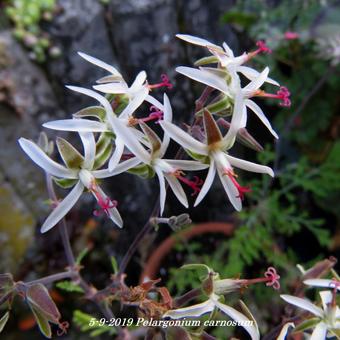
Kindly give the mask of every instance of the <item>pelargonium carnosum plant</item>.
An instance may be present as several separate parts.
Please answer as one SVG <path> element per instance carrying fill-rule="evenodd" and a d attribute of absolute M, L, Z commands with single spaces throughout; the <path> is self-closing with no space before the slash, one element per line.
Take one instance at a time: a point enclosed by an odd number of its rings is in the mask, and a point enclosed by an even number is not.
<path fill-rule="evenodd" d="M 230 204 L 239 212 L 242 208 L 242 199 L 252 189 L 243 183 L 238 174 L 238 169 L 274 176 L 272 168 L 230 155 L 235 143 L 240 142 L 259 152 L 262 148 L 246 129 L 248 114 L 255 114 L 274 138 L 279 138 L 261 108 L 253 99 L 257 97 L 276 99 L 280 105 L 290 107 L 289 91 L 269 77 L 269 67 L 259 71 L 245 65 L 260 54 L 272 52 L 261 40 L 253 51 L 236 56 L 225 42 L 221 47 L 201 38 L 180 34 L 178 38 L 205 50 L 208 55 L 197 61 L 194 67 L 179 66 L 176 71 L 204 85 L 202 93 L 195 103 L 195 110 L 190 123 L 185 130 L 173 123 L 173 114 L 169 97 L 164 93 L 162 102 L 153 97 L 156 91 L 171 89 L 172 85 L 165 74 L 159 83 L 148 82 L 146 71 L 140 71 L 130 86 L 115 67 L 84 53 L 78 55 L 86 61 L 106 71 L 107 75 L 96 81 L 92 88 L 66 86 L 70 90 L 92 98 L 93 106 L 83 108 L 68 119 L 46 122 L 43 126 L 48 129 L 73 132 L 81 139 L 82 151 L 77 150 L 68 140 L 58 137 L 55 143 L 63 164 L 52 159 L 53 144 L 43 132 L 37 143 L 22 137 L 18 142 L 27 156 L 44 171 L 51 205 L 51 212 L 42 225 L 41 232 L 46 233 L 53 228 L 59 229 L 67 261 L 67 270 L 29 282 L 15 281 L 10 273 L 0 274 L 0 303 L 7 310 L 0 320 L 1 332 L 10 316 L 14 296 L 20 296 L 28 303 L 41 332 L 50 339 L 57 325 L 56 334 L 64 334 L 69 329 L 69 322 L 63 320 L 46 287 L 65 279 L 69 289 L 83 292 L 83 297 L 97 305 L 100 318 L 82 318 L 82 329 L 94 335 L 106 332 L 124 339 L 143 338 L 215 339 L 208 331 L 221 317 L 229 319 L 242 328 L 245 338 L 260 339 L 260 329 L 250 310 L 242 300 L 238 306 L 229 306 L 227 295 L 249 288 L 254 284 L 263 284 L 276 290 L 280 290 L 279 275 L 274 267 L 268 267 L 259 278 L 222 278 L 211 268 L 203 264 L 185 264 L 182 269 L 204 271 L 200 287 L 194 287 L 182 296 L 172 297 L 166 287 L 159 284 L 160 280 L 149 279 L 131 288 L 125 284 L 125 270 L 140 241 L 155 223 L 181 224 L 190 220 L 187 216 L 169 217 L 163 216 L 167 190 L 171 190 L 182 205 L 188 209 L 189 203 L 183 187 L 191 187 L 195 207 L 203 201 L 217 175 L 226 193 L 226 204 Z M 156 177 L 159 183 L 159 200 L 147 222 L 127 251 L 112 277 L 112 282 L 104 289 L 98 290 L 81 276 L 80 257 L 75 258 L 69 239 L 65 217 L 85 192 L 91 192 L 97 204 L 94 216 L 103 215 L 112 220 L 113 227 L 124 228 L 124 217 L 119 212 L 119 197 L 109 197 L 102 188 L 105 182 L 116 181 L 115 177 L 125 172 L 140 176 L 146 180 Z M 300 297 L 281 295 L 284 300 L 308 312 L 283 317 L 283 322 L 262 339 L 284 339 L 291 329 L 303 321 L 309 326 L 296 330 L 311 334 L 311 339 L 321 339 L 330 334 L 337 336 L 339 327 L 336 295 L 339 279 L 334 271 L 330 280 L 318 278 L 329 273 L 335 261 L 324 260 L 322 270 L 311 269 L 303 274 L 302 279 L 313 279 L 305 283 L 327 288 L 327 292 L 321 292 L 323 309 Z M 140 325 L 136 319 L 128 323 L 113 314 L 112 304 L 135 307 L 146 323 Z M 174 158 L 164 158 L 171 140 L 186 152 L 178 152 Z M 150 106 L 150 114 L 141 118 L 137 113 L 143 103 Z M 62 200 L 55 195 L 55 184 L 69 191 Z M 162 137 L 153 131 L 156 123 L 162 128 Z M 194 172 L 206 170 L 206 178 L 199 178 Z M 263 85 L 274 88 L 272 92 L 262 90 Z M 182 323 L 189 320 L 200 321 L 193 325 Z"/>

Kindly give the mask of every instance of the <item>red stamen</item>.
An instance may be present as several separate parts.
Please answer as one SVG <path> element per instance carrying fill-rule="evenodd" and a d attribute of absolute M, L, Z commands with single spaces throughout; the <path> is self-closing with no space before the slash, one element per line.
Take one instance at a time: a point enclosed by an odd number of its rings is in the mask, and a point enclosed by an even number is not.
<path fill-rule="evenodd" d="M 236 196 L 242 200 L 244 199 L 244 194 L 252 191 L 250 187 L 248 186 L 243 187 L 236 181 L 235 177 L 237 177 L 237 176 L 232 170 L 228 170 L 227 169 L 226 174 L 231 180 L 237 189 L 239 193 L 239 196 Z"/>
<path fill-rule="evenodd" d="M 193 190 L 193 194 L 192 192 L 191 196 L 195 196 L 196 195 L 200 192 L 201 188 L 199 188 L 203 185 L 204 181 L 197 176 L 194 176 L 194 180 L 190 180 L 182 176 L 185 174 L 181 171 L 177 171 L 172 174 L 176 177 L 176 178 L 188 186 Z"/>
<path fill-rule="evenodd" d="M 153 84 L 148 84 L 149 89 L 153 89 L 163 87 L 168 87 L 166 88 L 171 89 L 173 88 L 173 84 L 171 84 L 169 79 L 167 75 L 166 74 L 162 74 L 161 77 L 162 82 L 161 83 Z"/>
<path fill-rule="evenodd" d="M 260 90 L 256 91 L 254 94 L 254 96 L 259 96 L 264 97 L 277 99 L 281 100 L 280 106 L 289 107 L 291 104 L 290 98 L 290 93 L 288 89 L 286 87 L 282 86 L 279 91 L 278 90 L 276 94 L 268 93 L 264 92 L 266 91 Z"/>
<path fill-rule="evenodd" d="M 163 111 L 162 111 L 158 108 L 155 106 L 151 106 L 150 108 L 150 112 L 149 116 L 145 118 L 139 119 L 139 121 L 146 122 L 150 121 L 155 120 L 155 123 L 159 123 L 159 121 L 163 119 Z"/>
<path fill-rule="evenodd" d="M 108 216 L 110 215 L 109 210 L 109 209 L 116 208 L 118 204 L 119 203 L 115 200 L 111 200 L 108 196 L 104 199 L 100 193 L 94 188 L 92 188 L 91 191 L 93 192 L 97 199 L 97 202 L 100 208 L 93 211 L 93 215 L 95 216 L 99 216 L 103 213 L 104 213 Z"/>
<path fill-rule="evenodd" d="M 63 322 L 58 325 L 59 329 L 57 332 L 57 335 L 60 336 L 67 334 L 67 330 L 69 327 L 69 323 L 66 321 Z"/>
<path fill-rule="evenodd" d="M 266 286 L 270 286 L 274 288 L 276 290 L 280 289 L 280 282 L 279 284 L 280 277 L 277 273 L 275 268 L 273 267 L 269 267 L 265 273 L 264 272 L 264 276 L 268 279 L 268 283 L 267 281 Z"/>
<path fill-rule="evenodd" d="M 288 31 L 284 33 L 284 39 L 289 40 L 294 40 L 299 38 L 301 36 L 298 33 L 290 31 Z"/>
<path fill-rule="evenodd" d="M 260 40 L 261 41 L 257 41 L 256 46 L 259 48 L 254 51 L 249 53 L 248 54 L 248 59 L 250 59 L 261 53 L 268 53 L 268 54 L 272 53 L 272 50 L 266 45 L 264 41 Z"/>

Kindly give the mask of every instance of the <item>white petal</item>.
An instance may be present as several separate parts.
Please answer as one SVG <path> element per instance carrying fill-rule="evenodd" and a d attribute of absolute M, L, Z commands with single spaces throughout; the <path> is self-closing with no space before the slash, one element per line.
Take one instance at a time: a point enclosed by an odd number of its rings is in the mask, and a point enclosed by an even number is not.
<path fill-rule="evenodd" d="M 258 340 L 260 339 L 260 335 L 258 330 L 256 326 L 254 321 L 251 325 L 247 325 L 247 321 L 248 322 L 254 320 L 250 320 L 244 315 L 235 309 L 231 307 L 221 303 L 219 301 L 215 301 L 215 305 L 224 313 L 237 322 L 241 324 L 243 324 L 243 323 L 248 326 L 241 326 L 250 334 L 252 340 Z"/>
<path fill-rule="evenodd" d="M 321 323 L 317 324 L 309 340 L 322 340 L 326 339 L 327 331 L 327 326 L 323 322 L 319 322 Z"/>
<path fill-rule="evenodd" d="M 147 102 L 151 104 L 156 107 L 162 111 L 164 111 L 164 107 L 162 103 L 155 98 L 149 95 L 148 95 L 145 100 Z"/>
<path fill-rule="evenodd" d="M 165 181 L 163 173 L 158 167 L 155 167 L 154 169 L 157 175 L 159 180 L 160 192 L 160 215 L 161 217 L 164 211 L 166 196 L 166 192 Z"/>
<path fill-rule="evenodd" d="M 101 92 L 108 94 L 124 94 L 128 92 L 128 88 L 125 84 L 120 82 L 121 83 L 111 83 L 96 85 L 93 86 L 94 89 Z"/>
<path fill-rule="evenodd" d="M 317 287 L 321 287 L 333 289 L 335 288 L 335 284 L 333 280 L 327 279 L 309 279 L 304 281 L 303 280 L 304 284 Z M 340 290 L 340 287 L 338 286 L 337 285 L 337 289 Z"/>
<path fill-rule="evenodd" d="M 140 90 L 141 87 L 145 85 L 144 84 L 146 80 L 147 76 L 145 71 L 140 71 L 134 81 L 129 90 L 129 92 L 133 92 L 132 93 Z"/>
<path fill-rule="evenodd" d="M 179 170 L 189 171 L 202 170 L 203 170 L 209 167 L 209 165 L 208 164 L 204 164 L 197 161 L 187 160 L 180 160 L 164 159 L 164 161 L 165 161 L 173 167 Z"/>
<path fill-rule="evenodd" d="M 115 123 L 115 127 L 114 131 L 116 135 L 124 141 L 124 143 L 133 154 L 137 157 L 143 162 L 147 164 L 150 162 L 151 158 L 149 154 L 144 148 L 141 144 L 136 136 L 131 130 L 135 128 L 126 127 L 117 117 L 114 121 Z"/>
<path fill-rule="evenodd" d="M 173 319 L 177 319 L 194 317 L 198 317 L 214 310 L 215 306 L 213 302 L 210 300 L 205 301 L 205 302 L 191 306 L 177 309 L 171 310 L 167 312 L 163 315 L 163 318 L 169 317 Z"/>
<path fill-rule="evenodd" d="M 291 304 L 298 307 L 308 311 L 315 315 L 319 317 L 323 317 L 323 313 L 322 309 L 316 306 L 311 302 L 309 300 L 293 296 L 289 295 L 280 295 L 282 299 Z"/>
<path fill-rule="evenodd" d="M 171 123 L 165 121 L 161 121 L 160 124 L 161 126 L 167 134 L 179 144 L 183 147 L 201 155 L 208 155 L 207 146 L 204 144 L 198 141 L 192 137 L 187 133 L 175 125 Z"/>
<path fill-rule="evenodd" d="M 80 87 L 74 86 L 65 86 L 69 89 L 76 92 L 84 94 L 91 97 L 95 99 L 100 103 L 102 104 L 106 111 L 106 114 L 109 116 L 115 116 L 115 115 L 112 109 L 111 105 L 107 99 L 96 92 L 92 90 Z"/>
<path fill-rule="evenodd" d="M 122 155 L 124 151 L 124 145 L 125 147 L 123 140 L 119 137 L 117 136 L 115 140 L 115 149 L 109 161 L 108 166 L 109 171 L 113 172 L 113 171 L 116 167 L 121 159 Z"/>
<path fill-rule="evenodd" d="M 239 193 L 237 189 L 229 177 L 230 176 L 225 175 L 220 169 L 217 169 L 218 174 L 225 191 L 230 201 L 236 210 L 239 211 L 242 209 L 242 202 L 239 196 Z"/>
<path fill-rule="evenodd" d="M 202 83 L 218 90 L 226 94 L 229 94 L 229 90 L 226 81 L 219 77 L 207 71 L 202 70 L 188 67 L 181 66 L 176 68 L 176 71 L 192 79 Z"/>
<path fill-rule="evenodd" d="M 283 326 L 279 335 L 276 340 L 285 340 L 290 327 L 296 328 L 295 327 L 294 323 L 290 322 L 287 323 Z"/>
<path fill-rule="evenodd" d="M 210 46 L 221 50 L 221 47 L 212 43 L 205 39 L 197 37 L 191 35 L 183 34 L 176 34 L 176 37 L 180 39 L 195 45 L 206 47 Z"/>
<path fill-rule="evenodd" d="M 124 172 L 140 164 L 140 160 L 138 158 L 134 157 L 132 158 L 127 160 L 120 163 L 111 171 L 109 169 L 105 169 L 97 170 L 91 172 L 94 177 L 100 179 L 114 176 Z"/>
<path fill-rule="evenodd" d="M 164 113 L 163 120 L 171 123 L 172 121 L 172 117 L 173 115 L 171 105 L 168 96 L 164 93 L 163 99 L 164 105 Z M 163 140 L 162 143 L 160 151 L 160 157 L 163 157 L 168 147 L 170 140 L 170 136 L 166 133 L 164 132 Z"/>
<path fill-rule="evenodd" d="M 114 67 L 96 58 L 81 52 L 78 52 L 79 55 L 86 60 L 91 63 L 106 70 L 113 75 L 117 76 L 122 77 L 119 71 Z"/>
<path fill-rule="evenodd" d="M 143 87 L 140 91 L 135 94 L 133 98 L 125 108 L 121 114 L 120 113 L 119 118 L 127 118 L 133 114 L 139 107 L 144 101 L 148 94 L 148 92 L 147 88 Z"/>
<path fill-rule="evenodd" d="M 43 124 L 44 127 L 47 128 L 60 131 L 66 131 L 87 132 L 103 132 L 108 131 L 108 128 L 106 124 L 99 122 L 91 120 L 85 119 L 66 119 L 62 120 L 57 120 L 48 122 Z"/>
<path fill-rule="evenodd" d="M 172 190 L 177 198 L 184 207 L 188 208 L 188 203 L 186 195 L 181 185 L 175 176 L 171 175 L 165 174 L 165 177 L 169 184 Z"/>
<path fill-rule="evenodd" d="M 254 69 L 246 66 L 238 66 L 237 68 L 237 72 L 239 72 L 243 74 L 244 76 L 250 80 L 254 80 L 255 78 L 259 76 L 260 73 Z M 280 86 L 278 82 L 268 77 L 266 80 L 266 82 L 276 86 Z"/>
<path fill-rule="evenodd" d="M 204 183 L 198 195 L 194 204 L 194 208 L 195 207 L 201 202 L 208 192 L 210 188 L 213 183 L 215 177 L 216 171 L 215 163 L 212 159 L 211 161 L 208 173 Z"/>
<path fill-rule="evenodd" d="M 57 206 L 48 217 L 43 224 L 41 228 L 41 232 L 44 233 L 51 229 L 52 228 L 68 213 L 78 200 L 82 193 L 84 189 L 84 185 L 79 181 L 69 193 Z"/>
<path fill-rule="evenodd" d="M 247 99 L 245 101 L 245 105 L 251 109 L 258 117 L 262 122 L 268 129 L 275 138 L 277 139 L 279 138 L 277 134 L 273 129 L 270 122 L 269 121 L 265 115 L 262 110 L 254 101 Z"/>
<path fill-rule="evenodd" d="M 259 75 L 258 77 L 257 77 L 252 81 L 245 87 L 243 88 L 242 92 L 246 94 L 247 95 L 252 95 L 253 93 L 254 92 L 260 88 L 266 80 L 268 76 L 269 70 L 269 69 L 267 66 Z"/>
<path fill-rule="evenodd" d="M 123 221 L 117 208 L 109 208 L 108 210 L 110 218 L 119 228 L 122 228 L 123 226 Z M 97 190 L 103 199 L 106 200 L 108 197 L 102 189 L 98 186 L 97 186 L 96 190 Z M 94 195 L 96 199 L 98 198 Z"/>
<path fill-rule="evenodd" d="M 59 164 L 54 161 L 43 152 L 40 147 L 33 142 L 29 140 L 24 138 L 20 138 L 19 143 L 21 147 L 24 151 L 33 161 L 35 163 L 44 170 L 48 173 L 54 176 L 64 178 L 73 179 L 77 178 L 77 173 Z"/>
<path fill-rule="evenodd" d="M 241 169 L 248 171 L 259 173 L 265 173 L 271 176 L 272 177 L 274 177 L 274 173 L 272 169 L 270 167 L 261 165 L 251 162 L 236 158 L 229 155 L 225 155 L 230 163 L 234 166 Z"/>
<path fill-rule="evenodd" d="M 79 134 L 83 144 L 84 152 L 84 162 L 83 167 L 87 169 L 92 169 L 95 160 L 96 150 L 96 145 L 93 133 L 89 132 L 81 132 Z"/>
<path fill-rule="evenodd" d="M 325 310 L 326 310 L 328 305 L 332 302 L 333 296 L 332 292 L 329 290 L 327 291 L 322 291 L 319 293 L 320 295 L 324 311 Z"/>
<path fill-rule="evenodd" d="M 231 48 L 224 42 L 223 41 L 223 45 L 222 45 L 224 49 L 228 56 L 229 57 L 233 58 L 234 56 L 234 54 Z"/>

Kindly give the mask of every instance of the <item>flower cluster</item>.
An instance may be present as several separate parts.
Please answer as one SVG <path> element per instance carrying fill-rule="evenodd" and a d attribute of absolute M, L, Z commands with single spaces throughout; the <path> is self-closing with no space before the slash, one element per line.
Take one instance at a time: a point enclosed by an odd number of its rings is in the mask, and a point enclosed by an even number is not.
<path fill-rule="evenodd" d="M 271 52 L 263 42 L 258 42 L 256 50 L 236 57 L 229 47 L 224 43 L 223 48 L 202 39 L 186 35 L 178 35 L 179 38 L 191 43 L 205 47 L 211 55 L 198 61 L 199 68 L 177 67 L 178 72 L 206 85 L 213 92 L 219 92 L 210 104 L 201 107 L 196 113 L 196 118 L 191 130 L 205 128 L 200 140 L 172 123 L 172 110 L 168 96 L 164 94 L 162 103 L 150 94 L 153 90 L 173 87 L 166 75 L 161 75 L 161 83 L 149 84 L 145 70 L 140 72 L 130 87 L 116 68 L 104 62 L 83 53 L 78 53 L 82 58 L 108 72 L 108 75 L 98 80 L 92 89 L 67 85 L 68 89 L 93 98 L 98 104 L 81 110 L 68 119 L 53 121 L 42 124 L 45 128 L 78 133 L 83 145 L 83 154 L 62 138 L 57 139 L 56 144 L 64 166 L 51 159 L 40 146 L 24 138 L 19 139 L 20 145 L 29 157 L 61 186 L 72 189 L 62 201 L 54 203 L 54 209 L 42 226 L 41 231 L 45 232 L 51 229 L 70 211 L 85 189 L 92 193 L 100 207 L 94 212 L 96 216 L 104 212 L 119 227 L 123 227 L 123 221 L 117 209 L 118 201 L 107 196 L 98 184 L 99 179 L 110 178 L 126 171 L 146 177 L 158 176 L 160 190 L 160 216 L 163 213 L 166 199 L 166 182 L 184 207 L 188 207 L 188 200 L 182 185 L 189 186 L 197 196 L 194 206 L 198 205 L 208 192 L 217 173 L 230 201 L 236 210 L 241 210 L 243 196 L 251 189 L 238 183 L 234 167 L 259 173 L 274 175 L 270 168 L 231 156 L 229 152 L 242 129 L 246 126 L 248 109 L 254 112 L 274 136 L 279 138 L 259 106 L 253 101 L 253 97 L 266 97 L 279 99 L 284 107 L 290 105 L 288 89 L 282 87 L 274 94 L 266 92 L 260 88 L 266 82 L 275 86 L 280 85 L 268 76 L 269 70 L 266 66 L 262 73 L 243 65 L 258 54 Z M 188 160 L 164 158 L 171 138 L 182 146 L 192 159 Z M 213 115 L 223 116 L 226 111 L 231 117 L 230 122 L 225 121 L 228 127 L 228 133 L 222 134 Z M 209 169 L 204 183 L 198 176 L 187 177 L 184 171 L 195 171 Z M 143 103 L 150 104 L 150 114 L 142 119 L 137 112 Z M 163 130 L 163 138 L 159 137 L 152 128 L 152 123 L 159 123 Z M 241 85 L 240 74 L 244 75 L 250 82 L 245 87 Z M 216 67 L 200 67 L 208 63 L 212 64 L 217 63 Z"/>

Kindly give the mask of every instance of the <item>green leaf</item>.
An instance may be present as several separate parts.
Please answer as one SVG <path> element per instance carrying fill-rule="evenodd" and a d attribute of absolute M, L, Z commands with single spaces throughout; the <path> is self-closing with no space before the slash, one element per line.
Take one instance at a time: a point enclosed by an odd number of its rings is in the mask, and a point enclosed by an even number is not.
<path fill-rule="evenodd" d="M 293 332 L 294 333 L 300 332 L 314 327 L 314 326 L 320 322 L 320 318 L 313 318 L 306 320 L 302 322 L 297 326 L 295 328 Z"/>
<path fill-rule="evenodd" d="M 146 164 L 142 164 L 142 165 L 137 166 L 128 170 L 129 173 L 134 174 L 146 179 L 153 178 L 155 174 L 153 168 Z"/>
<path fill-rule="evenodd" d="M 115 274 L 118 273 L 118 264 L 115 257 L 114 256 L 110 256 L 111 265 L 113 270 L 114 275 Z"/>
<path fill-rule="evenodd" d="M 54 180 L 55 184 L 64 189 L 67 189 L 73 187 L 78 181 L 78 179 L 73 179 L 59 178 L 53 177 L 53 182 Z"/>
<path fill-rule="evenodd" d="M 196 61 L 195 61 L 194 65 L 197 66 L 201 66 L 214 63 L 218 63 L 218 58 L 214 56 L 207 56 L 209 57 L 204 57 Z"/>
<path fill-rule="evenodd" d="M 106 112 L 104 108 L 100 106 L 89 106 L 91 107 L 87 107 L 73 114 L 73 117 L 80 118 L 89 117 L 93 117 L 97 118 L 101 121 L 104 121 L 106 116 Z"/>
<path fill-rule="evenodd" d="M 0 333 L 2 332 L 9 318 L 10 313 L 9 312 L 8 310 L 4 315 L 4 316 L 1 317 L 0 322 Z"/>
<path fill-rule="evenodd" d="M 94 169 L 96 169 L 100 168 L 104 165 L 111 155 L 113 147 L 113 141 L 114 137 L 112 133 L 102 133 L 99 138 L 96 144 L 96 153 L 94 165 Z"/>
<path fill-rule="evenodd" d="M 85 256 L 89 253 L 90 249 L 91 248 L 85 247 L 78 255 L 76 259 L 76 264 L 79 265 L 80 265 L 81 262 Z"/>
<path fill-rule="evenodd" d="M 83 163 L 84 160 L 82 155 L 67 141 L 64 139 L 60 137 L 58 137 L 56 141 L 57 147 L 60 154 L 65 164 L 68 168 L 75 169 L 79 169 Z"/>
<path fill-rule="evenodd" d="M 48 320 L 38 308 L 33 307 L 31 304 L 30 306 L 36 321 L 42 334 L 48 338 L 51 338 L 52 334 L 51 328 L 49 324 Z"/>
<path fill-rule="evenodd" d="M 5 274 L 0 274 L 0 299 L 6 295 L 13 290 L 14 286 L 14 282 L 12 274 L 8 273 L 3 273 Z"/>
<path fill-rule="evenodd" d="M 56 284 L 56 287 L 60 289 L 65 291 L 70 292 L 84 293 L 84 290 L 78 285 L 70 281 L 68 281 L 64 280 L 66 281 L 61 281 Z"/>
<path fill-rule="evenodd" d="M 205 109 L 206 109 L 213 114 L 215 114 L 221 117 L 230 116 L 232 113 L 232 106 L 230 100 L 227 96 L 223 96 L 222 98 L 218 100 L 213 103 L 208 105 L 201 110 L 196 113 L 196 115 L 202 115 L 204 110 Z"/>

